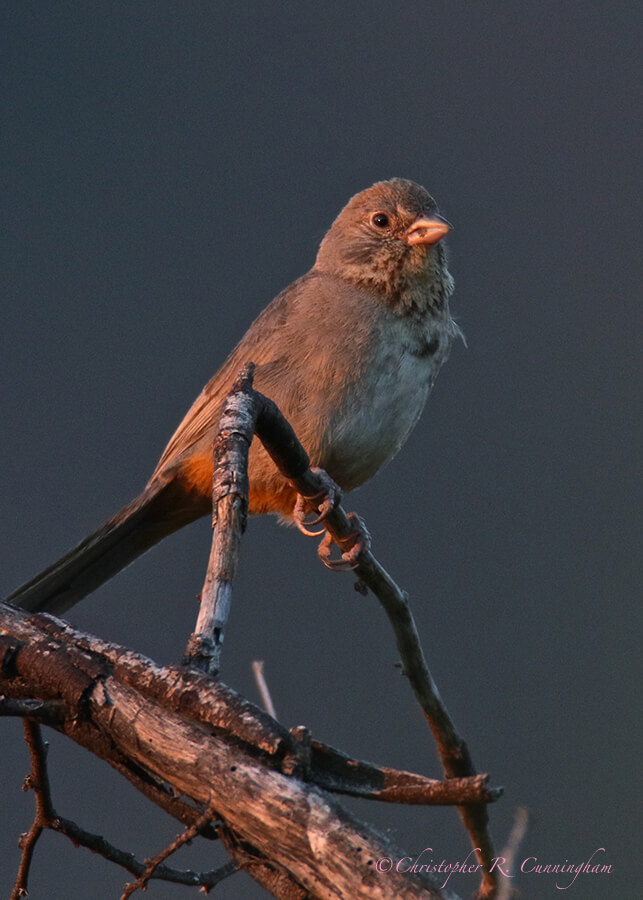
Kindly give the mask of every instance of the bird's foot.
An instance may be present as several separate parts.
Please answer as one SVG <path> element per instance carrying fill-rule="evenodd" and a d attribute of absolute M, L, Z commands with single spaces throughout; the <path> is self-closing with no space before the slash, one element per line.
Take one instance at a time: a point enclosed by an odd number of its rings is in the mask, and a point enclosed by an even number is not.
<path fill-rule="evenodd" d="M 304 535 L 313 537 L 326 533 L 318 548 L 318 555 L 325 566 L 336 571 L 352 571 L 357 568 L 361 554 L 371 548 L 371 537 L 362 519 L 355 513 L 347 514 L 354 529 L 348 536 L 338 541 L 323 527 L 317 530 L 310 530 L 324 521 L 325 517 L 334 509 L 341 499 L 341 491 L 338 486 L 323 469 L 313 467 L 312 471 L 323 481 L 323 489 L 316 496 L 308 497 L 298 494 L 292 517 L 297 527 Z M 341 558 L 331 559 L 333 543 L 337 545 L 341 552 Z M 308 519 L 312 506 L 317 513 L 313 519 Z"/>
<path fill-rule="evenodd" d="M 341 500 L 341 491 L 338 486 L 323 469 L 315 467 L 311 470 L 323 481 L 323 488 L 320 493 L 312 497 L 305 497 L 299 493 L 293 512 L 293 519 L 300 532 L 309 537 L 319 536 L 324 533 L 325 528 L 313 531 L 309 530 L 322 522 L 324 518 Z M 316 517 L 311 520 L 306 520 L 311 506 L 315 507 L 317 511 Z"/>
<path fill-rule="evenodd" d="M 371 543 L 371 536 L 367 529 L 363 520 L 356 513 L 349 513 L 348 517 L 353 525 L 353 530 L 350 535 L 338 542 L 327 532 L 318 549 L 318 555 L 325 566 L 335 571 L 353 571 L 358 567 L 362 553 L 370 549 Z M 331 559 L 332 547 L 335 542 L 342 552 L 340 559 Z"/>

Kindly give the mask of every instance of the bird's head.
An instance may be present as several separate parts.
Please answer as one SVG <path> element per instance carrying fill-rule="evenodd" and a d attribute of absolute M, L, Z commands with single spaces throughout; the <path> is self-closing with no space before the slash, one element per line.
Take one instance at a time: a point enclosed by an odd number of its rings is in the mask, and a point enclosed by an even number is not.
<path fill-rule="evenodd" d="M 342 210 L 321 243 L 315 264 L 316 269 L 337 276 L 382 295 L 394 306 L 422 308 L 442 306 L 452 290 L 452 279 L 448 272 L 442 239 L 452 228 L 438 213 L 435 201 L 423 187 L 411 181 L 396 178 L 389 181 L 382 181 L 355 195 Z"/>

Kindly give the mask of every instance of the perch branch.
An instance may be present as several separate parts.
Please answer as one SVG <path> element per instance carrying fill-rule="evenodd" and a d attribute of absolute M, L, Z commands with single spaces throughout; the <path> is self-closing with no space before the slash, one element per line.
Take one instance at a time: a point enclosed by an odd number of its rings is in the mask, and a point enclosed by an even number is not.
<path fill-rule="evenodd" d="M 457 731 L 428 667 L 407 597 L 377 560 L 368 548 L 364 548 L 356 560 L 357 589 L 364 593 L 369 588 L 383 606 L 394 632 L 405 674 L 424 713 L 437 745 L 438 753 L 447 778 L 475 777 L 477 773 L 466 743 Z M 337 500 L 329 509 L 321 509 L 320 499 L 328 496 L 328 476 L 311 470 L 309 458 L 290 425 L 273 401 L 252 389 L 254 367 L 251 362 L 239 375 L 225 409 L 237 409 L 244 443 L 252 439 L 252 427 L 245 424 L 254 421 L 254 430 L 281 473 L 307 501 L 311 512 L 323 513 L 322 521 L 333 540 L 342 551 L 349 551 L 355 542 L 355 526 Z M 497 891 L 498 881 L 492 865 L 494 850 L 488 827 L 488 817 L 484 804 L 460 804 L 459 813 L 468 832 L 482 872 L 482 879 L 478 895 L 481 900 L 490 900 Z M 341 491 L 336 487 L 335 496 L 340 497 Z M 227 424 L 231 434 L 235 425 Z"/>

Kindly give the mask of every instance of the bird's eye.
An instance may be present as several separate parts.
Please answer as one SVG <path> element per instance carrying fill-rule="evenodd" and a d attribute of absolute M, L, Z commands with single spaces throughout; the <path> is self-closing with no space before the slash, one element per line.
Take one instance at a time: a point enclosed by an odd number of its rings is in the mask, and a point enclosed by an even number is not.
<path fill-rule="evenodd" d="M 389 225 L 389 217 L 384 213 L 377 213 L 372 216 L 371 222 L 374 226 L 380 229 L 386 229 Z"/>

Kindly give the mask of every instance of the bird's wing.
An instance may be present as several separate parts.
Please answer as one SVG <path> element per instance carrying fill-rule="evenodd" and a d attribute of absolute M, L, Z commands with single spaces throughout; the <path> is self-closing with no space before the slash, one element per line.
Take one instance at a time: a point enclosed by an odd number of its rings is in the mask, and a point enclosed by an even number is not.
<path fill-rule="evenodd" d="M 223 365 L 206 385 L 175 431 L 163 453 L 152 476 L 151 481 L 181 458 L 195 445 L 206 438 L 217 425 L 222 404 L 240 370 L 249 362 L 255 362 L 259 376 L 262 367 L 276 362 L 280 344 L 275 333 L 283 329 L 288 321 L 297 296 L 308 289 L 308 282 L 315 277 L 313 273 L 308 273 L 280 293 L 254 322 Z"/>

